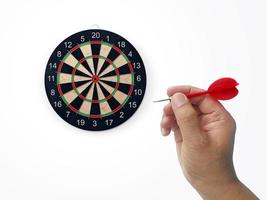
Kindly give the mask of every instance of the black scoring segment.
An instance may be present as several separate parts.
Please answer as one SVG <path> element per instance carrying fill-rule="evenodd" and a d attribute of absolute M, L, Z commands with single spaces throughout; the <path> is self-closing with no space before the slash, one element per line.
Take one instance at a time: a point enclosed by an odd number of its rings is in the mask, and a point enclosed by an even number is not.
<path fill-rule="evenodd" d="M 73 90 L 72 84 L 70 83 L 64 83 L 66 84 L 61 84 L 60 86 L 63 94 L 64 94 L 72 90 Z"/>
<path fill-rule="evenodd" d="M 128 93 L 130 90 L 131 85 L 122 83 L 120 83 L 118 89 L 120 91 L 126 94 L 128 94 Z"/>
<path fill-rule="evenodd" d="M 120 107 L 120 103 L 113 97 L 111 97 L 108 101 L 109 104 L 111 109 L 113 110 L 116 109 L 119 105 Z"/>
<path fill-rule="evenodd" d="M 93 44 L 95 43 L 91 44 L 92 54 L 94 56 L 94 55 L 98 56 L 100 54 L 101 44 Z M 98 59 L 100 59 L 98 57 L 93 57 L 93 61 L 94 65 L 94 70 L 96 71 L 98 63 Z"/>
<path fill-rule="evenodd" d="M 89 73 L 93 75 L 93 73 L 90 68 L 86 60 L 85 60 L 81 63 L 89 72 Z"/>
<path fill-rule="evenodd" d="M 107 58 L 112 62 L 120 55 L 115 49 L 111 48 L 110 52 L 109 53 Z M 100 71 L 99 70 L 99 74 L 100 74 L 111 64 L 107 61 L 105 61 Z"/>
<path fill-rule="evenodd" d="M 77 96 L 74 100 L 74 101 L 71 102 L 71 104 L 75 109 L 79 110 L 83 102 L 83 100 Z"/>
<path fill-rule="evenodd" d="M 87 81 L 78 81 L 80 82 L 75 82 L 75 84 L 76 88 L 81 86 L 89 82 Z"/>
<path fill-rule="evenodd" d="M 93 100 L 98 100 L 98 96 L 96 83 L 95 85 L 94 83 L 93 92 Z"/>
<path fill-rule="evenodd" d="M 61 73 L 72 74 L 73 69 L 74 68 L 69 65 L 65 63 L 63 63 L 60 73 L 61 71 Z"/>
<path fill-rule="evenodd" d="M 79 49 L 81 48 L 77 48 L 76 50 L 72 52 L 72 55 L 79 61 L 84 58 L 84 56 L 81 50 Z"/>
<path fill-rule="evenodd" d="M 87 95 L 93 84 L 91 82 L 88 87 L 81 93 L 82 96 L 86 98 Z"/>
<path fill-rule="evenodd" d="M 112 47 L 108 55 L 108 59 L 112 61 L 113 61 L 121 54 L 113 48 Z"/>
<path fill-rule="evenodd" d="M 131 72 L 128 64 L 126 64 L 118 68 L 119 74 L 122 74 L 120 75 L 125 74 L 130 74 Z"/>
<path fill-rule="evenodd" d="M 105 97 L 107 98 L 110 94 L 102 85 L 101 83 L 98 83 L 101 90 Z"/>
<path fill-rule="evenodd" d="M 77 69 L 76 68 L 75 75 L 76 75 L 88 77 L 90 77 L 90 76 L 82 72 Z"/>
<path fill-rule="evenodd" d="M 114 70 L 110 72 L 101 76 L 101 77 L 105 78 L 103 77 L 116 76 L 117 75 L 115 70 Z"/>
<path fill-rule="evenodd" d="M 109 81 L 103 80 L 101 80 L 101 81 L 114 88 L 115 88 L 116 84 L 117 83 Z"/>

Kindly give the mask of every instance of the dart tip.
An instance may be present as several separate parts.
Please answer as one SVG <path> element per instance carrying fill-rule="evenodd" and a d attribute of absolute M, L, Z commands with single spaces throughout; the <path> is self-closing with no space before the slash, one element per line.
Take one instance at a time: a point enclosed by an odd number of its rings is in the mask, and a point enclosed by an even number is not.
<path fill-rule="evenodd" d="M 170 98 L 166 99 L 156 100 L 152 102 L 154 103 L 162 102 L 166 101 L 170 101 Z"/>

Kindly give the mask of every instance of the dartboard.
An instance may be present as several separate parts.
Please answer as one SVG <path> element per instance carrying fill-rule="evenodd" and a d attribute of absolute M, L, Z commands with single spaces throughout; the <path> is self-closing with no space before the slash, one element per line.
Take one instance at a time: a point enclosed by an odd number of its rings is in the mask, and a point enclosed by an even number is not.
<path fill-rule="evenodd" d="M 73 34 L 59 44 L 53 52 L 46 66 L 45 79 L 45 86 L 47 95 L 50 103 L 53 108 L 60 117 L 70 124 L 81 129 L 96 131 L 105 130 L 115 127 L 123 123 L 133 115 L 140 105 L 143 99 L 146 87 L 146 74 L 143 62 L 139 54 L 132 44 L 119 35 L 109 31 L 97 29 L 92 29 Z"/>

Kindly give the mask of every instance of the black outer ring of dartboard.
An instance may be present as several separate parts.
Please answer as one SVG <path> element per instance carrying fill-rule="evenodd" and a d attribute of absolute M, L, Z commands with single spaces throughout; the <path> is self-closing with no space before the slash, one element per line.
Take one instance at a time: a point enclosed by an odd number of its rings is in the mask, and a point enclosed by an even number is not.
<path fill-rule="evenodd" d="M 112 32 L 100 29 L 91 29 L 76 33 L 70 36 L 61 42 L 55 49 L 50 57 L 46 67 L 45 76 L 45 87 L 47 96 L 51 105 L 57 114 L 64 120 L 68 123 L 78 128 L 86 130 L 95 131 L 101 131 L 110 129 L 118 126 L 127 121 L 138 109 L 142 101 L 145 94 L 146 88 L 146 73 L 144 64 L 141 57 L 133 45 L 129 41 L 117 34 Z M 94 119 L 83 116 L 73 112 L 65 104 L 62 100 L 57 89 L 57 85 L 56 80 L 57 70 L 61 60 L 68 51 L 70 49 L 64 48 L 64 43 L 70 41 L 76 44 L 81 44 L 81 36 L 85 36 L 84 38 L 85 42 L 92 41 L 92 33 L 97 33 L 95 32 L 99 32 L 101 36 L 97 39 L 112 44 L 116 44 L 120 41 L 125 41 L 125 48 L 120 48 L 126 56 L 132 50 L 132 57 L 127 56 L 131 63 L 135 63 L 139 62 L 141 64 L 140 69 L 134 69 L 134 78 L 135 78 L 133 90 L 138 89 L 142 89 L 142 95 L 135 95 L 133 91 L 129 99 L 123 107 L 117 112 L 105 117 L 98 119 Z M 137 102 L 135 108 L 130 108 L 130 102 Z M 59 50 L 62 52 L 62 57 L 58 58 L 56 54 Z M 82 126 L 78 124 L 78 120 L 84 120 L 85 124 Z M 56 63 L 56 68 L 50 68 L 49 63 Z M 63 105 L 59 107 L 54 103 L 60 101 Z M 140 82 L 136 81 L 138 75 L 142 76 Z M 55 95 L 51 96 L 50 93 L 53 88 L 55 92 Z M 122 111 L 124 114 L 124 118 L 120 118 Z M 93 125 L 97 120 L 97 125 L 95 128 Z M 53 82 L 51 78 L 54 75 L 55 81 Z M 112 120 L 112 124 L 106 125 Z M 107 41 L 107 36 L 109 36 L 109 41 Z M 70 113 L 67 118 L 67 112 Z M 50 80 L 49 82 L 48 76 L 50 76 Z M 131 104 L 133 107 L 133 103 Z"/>

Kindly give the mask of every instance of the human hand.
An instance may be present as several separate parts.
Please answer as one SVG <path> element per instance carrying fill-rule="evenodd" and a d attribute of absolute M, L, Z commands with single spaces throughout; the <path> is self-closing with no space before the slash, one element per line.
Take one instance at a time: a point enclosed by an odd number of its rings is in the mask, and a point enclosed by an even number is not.
<path fill-rule="evenodd" d="M 235 172 L 232 159 L 236 126 L 234 120 L 221 104 L 208 95 L 193 98 L 189 101 L 184 94 L 194 93 L 204 91 L 201 89 L 189 86 L 176 86 L 168 89 L 167 94 L 171 98 L 171 102 L 164 107 L 164 111 L 161 123 L 161 130 L 163 135 L 168 136 L 172 130 L 174 133 L 178 158 L 185 177 L 204 199 L 209 200 L 240 199 L 244 200 L 249 199 L 257 199 L 257 197 L 244 186 L 238 179 Z"/>

